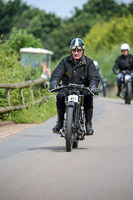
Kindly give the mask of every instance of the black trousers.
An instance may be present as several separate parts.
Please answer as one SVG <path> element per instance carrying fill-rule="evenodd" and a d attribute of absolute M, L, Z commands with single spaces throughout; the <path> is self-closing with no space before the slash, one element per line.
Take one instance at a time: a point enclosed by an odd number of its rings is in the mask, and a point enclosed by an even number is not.
<path fill-rule="evenodd" d="M 66 98 L 69 94 L 68 89 L 65 88 L 60 91 L 59 92 L 56 97 L 56 103 L 57 109 L 62 110 L 60 109 L 65 109 L 65 96 Z M 93 108 L 93 96 L 89 95 L 87 90 L 85 90 L 84 92 L 83 90 L 84 100 L 84 108 L 87 109 Z"/>

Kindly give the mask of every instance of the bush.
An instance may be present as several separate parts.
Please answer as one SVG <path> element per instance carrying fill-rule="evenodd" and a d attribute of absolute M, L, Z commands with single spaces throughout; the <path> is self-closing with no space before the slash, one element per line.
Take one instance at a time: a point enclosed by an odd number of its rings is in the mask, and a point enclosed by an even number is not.
<path fill-rule="evenodd" d="M 6 40 L 4 44 L 2 46 L 7 52 L 9 49 L 14 53 L 18 53 L 18 54 L 20 53 L 20 49 L 26 47 L 32 47 L 43 48 L 43 46 L 40 40 L 40 39 L 35 38 L 32 34 L 27 33 L 27 31 L 25 30 L 13 28 L 12 31 L 12 32 L 8 40 Z"/>
<path fill-rule="evenodd" d="M 1 72 L 0 83 L 7 83 L 14 84 L 24 82 L 30 80 L 34 80 L 40 78 L 41 74 L 40 68 L 36 68 L 28 66 L 22 67 L 20 62 L 18 53 L 13 51 L 11 45 L 9 48 L 5 48 L 8 43 L 9 45 L 8 41 L 4 47 L 4 44 L 0 46 L 0 70 Z M 8 120 L 13 121 L 17 123 L 40 123 L 47 119 L 55 114 L 56 114 L 56 108 L 55 99 L 49 97 L 47 101 L 43 103 L 42 104 L 41 106 L 37 105 L 33 105 L 33 100 L 32 102 L 31 97 L 30 88 L 25 88 L 23 89 L 24 99 L 25 103 L 30 104 L 30 107 L 28 109 L 24 109 L 17 111 L 13 111 L 10 113 L 4 114 L 0 116 L 0 120 Z M 20 105 L 21 105 L 21 98 L 19 89 L 13 89 L 15 90 L 10 90 L 10 94 L 11 106 Z M 34 99 L 35 100 L 39 99 L 40 98 L 45 95 L 48 95 L 44 89 L 43 89 L 39 87 L 41 86 L 37 85 L 33 87 Z M 7 103 L 5 89 L 0 89 L 0 107 L 4 107 L 8 106 Z"/>
<path fill-rule="evenodd" d="M 28 109 L 23 109 L 19 111 L 11 112 L 11 116 L 13 121 L 16 123 L 41 123 L 48 119 L 52 116 L 56 114 L 56 107 L 55 98 L 51 97 L 50 97 L 45 101 L 47 102 L 45 102 L 41 105 L 35 104 L 37 105 L 33 105 L 32 101 Z"/>

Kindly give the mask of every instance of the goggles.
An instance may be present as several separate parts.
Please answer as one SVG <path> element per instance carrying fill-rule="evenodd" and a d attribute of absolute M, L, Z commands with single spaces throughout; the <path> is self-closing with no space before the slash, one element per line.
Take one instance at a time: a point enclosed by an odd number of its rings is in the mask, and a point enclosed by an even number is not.
<path fill-rule="evenodd" d="M 77 48 L 79 50 L 83 50 L 84 49 L 84 45 L 83 47 L 79 46 L 70 46 L 71 49 L 74 50 Z"/>

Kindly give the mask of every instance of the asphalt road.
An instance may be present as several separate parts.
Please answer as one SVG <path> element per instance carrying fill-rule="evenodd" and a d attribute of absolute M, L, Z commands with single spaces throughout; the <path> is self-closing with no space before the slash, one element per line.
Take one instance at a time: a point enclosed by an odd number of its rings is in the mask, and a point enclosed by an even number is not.
<path fill-rule="evenodd" d="M 93 124 L 95 131 L 94 136 L 89 136 L 83 141 L 79 142 L 79 148 L 69 152 L 65 152 L 65 140 L 57 135 L 52 134 L 52 128 L 56 120 L 56 116 L 43 124 L 34 126 L 24 130 L 19 133 L 0 140 L 0 200 L 69 200 L 133 200 L 133 103 L 130 105 L 125 105 L 123 101 L 105 98 L 97 98 L 94 102 L 95 107 L 94 112 Z"/>

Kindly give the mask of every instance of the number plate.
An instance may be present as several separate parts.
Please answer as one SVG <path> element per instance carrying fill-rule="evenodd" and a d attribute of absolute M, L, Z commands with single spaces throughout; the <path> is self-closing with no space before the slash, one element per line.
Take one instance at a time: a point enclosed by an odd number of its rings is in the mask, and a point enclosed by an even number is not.
<path fill-rule="evenodd" d="M 68 98 L 68 102 L 71 101 L 78 103 L 78 96 L 74 95 L 69 95 Z"/>

